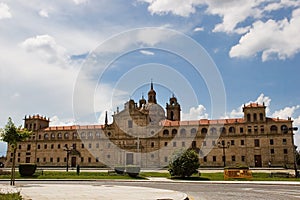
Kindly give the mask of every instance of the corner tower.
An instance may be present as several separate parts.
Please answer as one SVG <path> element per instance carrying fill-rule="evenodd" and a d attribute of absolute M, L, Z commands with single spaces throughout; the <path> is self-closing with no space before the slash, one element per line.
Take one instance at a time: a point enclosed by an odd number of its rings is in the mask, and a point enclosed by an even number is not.
<path fill-rule="evenodd" d="M 177 98 L 173 95 L 169 100 L 169 105 L 167 102 L 166 106 L 167 114 L 167 119 L 173 121 L 180 121 L 180 113 L 181 109 L 180 105 L 177 101 Z"/>

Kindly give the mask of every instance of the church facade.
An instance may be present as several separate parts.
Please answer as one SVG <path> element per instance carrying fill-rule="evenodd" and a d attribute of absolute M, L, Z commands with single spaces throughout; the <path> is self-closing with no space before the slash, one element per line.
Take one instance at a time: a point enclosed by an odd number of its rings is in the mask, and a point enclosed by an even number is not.
<path fill-rule="evenodd" d="M 194 149 L 199 155 L 201 167 L 218 167 L 238 165 L 246 165 L 252 167 L 267 167 L 270 163 L 274 166 L 287 167 L 293 167 L 295 159 L 293 135 L 291 118 L 286 119 L 270 118 L 266 116 L 266 105 L 255 103 L 243 106 L 244 117 L 240 118 L 220 119 L 205 119 L 185 121 L 181 121 L 181 107 L 176 97 L 172 96 L 164 109 L 157 103 L 155 90 L 151 82 L 147 100 L 143 97 L 137 102 L 131 99 L 125 103 L 123 111 L 118 109 L 113 116 L 113 122 L 109 125 L 106 114 L 104 125 L 98 125 L 49 126 L 50 119 L 39 115 L 25 116 L 24 121 L 24 127 L 32 131 L 32 135 L 26 141 L 19 143 L 17 148 L 16 163 L 35 163 L 40 167 L 63 167 L 67 165 L 74 167 L 78 164 L 83 167 L 97 167 L 127 165 L 138 165 L 144 168 L 161 168 L 168 165 L 170 154 L 179 149 Z M 10 148 L 7 148 L 7 166 L 12 164 L 12 153 Z"/>

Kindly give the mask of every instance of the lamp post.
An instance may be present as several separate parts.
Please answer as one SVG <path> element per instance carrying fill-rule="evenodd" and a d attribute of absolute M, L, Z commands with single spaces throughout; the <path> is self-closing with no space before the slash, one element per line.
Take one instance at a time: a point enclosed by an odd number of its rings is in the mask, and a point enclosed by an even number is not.
<path fill-rule="evenodd" d="M 223 165 L 225 168 L 226 164 L 226 154 L 225 149 L 228 148 L 229 148 L 230 144 L 229 140 L 226 145 L 224 139 L 221 143 L 219 140 L 218 145 L 219 146 L 217 147 L 222 148 L 223 152 Z"/>
<path fill-rule="evenodd" d="M 66 172 L 68 172 L 68 168 L 69 168 L 68 164 L 69 156 L 71 149 L 70 150 L 67 144 L 65 144 L 64 147 L 66 148 L 63 150 L 67 152 L 66 163 Z"/>

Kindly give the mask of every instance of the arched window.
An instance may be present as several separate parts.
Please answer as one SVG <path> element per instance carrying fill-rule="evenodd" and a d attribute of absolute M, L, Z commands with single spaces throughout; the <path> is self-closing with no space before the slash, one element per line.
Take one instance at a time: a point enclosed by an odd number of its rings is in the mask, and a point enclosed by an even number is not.
<path fill-rule="evenodd" d="M 57 138 L 60 139 L 62 139 L 62 134 L 60 133 L 59 132 Z"/>
<path fill-rule="evenodd" d="M 190 132 L 192 134 L 190 135 L 194 137 L 197 133 L 197 132 L 196 128 L 192 128 Z"/>
<path fill-rule="evenodd" d="M 255 112 L 253 115 L 253 119 L 256 123 L 257 119 L 257 114 Z"/>
<path fill-rule="evenodd" d="M 185 137 L 186 135 L 186 131 L 183 127 L 180 131 L 180 135 L 181 137 Z"/>
<path fill-rule="evenodd" d="M 221 135 L 222 134 L 226 134 L 226 128 L 225 127 L 221 127 L 220 130 Z"/>
<path fill-rule="evenodd" d="M 82 132 L 80 135 L 81 139 L 86 139 L 86 135 L 85 132 Z"/>
<path fill-rule="evenodd" d="M 69 134 L 67 133 L 64 134 L 64 139 L 69 139 Z"/>
<path fill-rule="evenodd" d="M 250 122 L 251 120 L 251 115 L 249 114 L 247 114 L 247 121 Z"/>
<path fill-rule="evenodd" d="M 207 134 L 207 130 L 208 132 L 207 128 L 202 128 L 201 130 L 201 134 Z"/>
<path fill-rule="evenodd" d="M 281 128 L 281 132 L 284 134 L 288 133 L 288 127 L 286 125 L 282 125 Z"/>
<path fill-rule="evenodd" d="M 174 112 L 172 110 L 170 114 L 171 116 L 170 115 L 171 119 L 169 120 L 174 120 Z"/>
<path fill-rule="evenodd" d="M 47 140 L 49 139 L 49 135 L 47 134 L 48 133 L 44 134 L 44 139 Z"/>
<path fill-rule="evenodd" d="M 235 133 L 235 128 L 234 127 L 230 127 L 229 129 L 229 133 Z"/>
<path fill-rule="evenodd" d="M 55 133 L 52 133 L 51 135 L 51 139 L 54 140 L 55 138 Z"/>
<path fill-rule="evenodd" d="M 276 125 L 272 125 L 270 128 L 270 132 L 273 133 L 277 133 L 278 129 Z"/>
<path fill-rule="evenodd" d="M 177 129 L 172 129 L 172 136 L 176 135 L 177 133 Z"/>
<path fill-rule="evenodd" d="M 88 134 L 88 139 L 92 140 L 93 138 L 93 134 L 94 133 L 90 132 Z"/>
<path fill-rule="evenodd" d="M 107 133 L 109 137 L 112 135 L 111 132 L 109 132 Z"/>
<path fill-rule="evenodd" d="M 96 132 L 96 135 L 95 135 L 98 140 L 100 137 L 100 132 Z"/>
<path fill-rule="evenodd" d="M 74 140 L 77 139 L 77 135 L 78 137 L 77 132 L 73 132 L 73 138 Z"/>
<path fill-rule="evenodd" d="M 165 129 L 163 132 L 163 136 L 168 136 L 169 134 L 169 130 Z"/>
<path fill-rule="evenodd" d="M 263 113 L 261 113 L 259 114 L 260 120 L 261 121 L 265 120 L 264 119 L 264 117 Z"/>
<path fill-rule="evenodd" d="M 214 135 L 217 134 L 217 129 L 214 127 L 210 129 L 210 134 Z"/>

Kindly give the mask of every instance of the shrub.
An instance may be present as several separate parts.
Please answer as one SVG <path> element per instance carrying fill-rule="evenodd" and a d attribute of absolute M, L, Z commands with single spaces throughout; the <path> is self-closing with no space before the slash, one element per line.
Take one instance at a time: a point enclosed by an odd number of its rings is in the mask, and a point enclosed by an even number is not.
<path fill-rule="evenodd" d="M 37 165 L 36 164 L 28 163 L 23 163 L 25 164 L 20 164 L 19 167 L 19 172 L 21 176 L 33 176 L 33 174 L 34 174 L 37 167 Z"/>
<path fill-rule="evenodd" d="M 139 175 L 140 171 L 140 167 L 136 166 L 127 166 L 126 169 L 126 173 L 131 177 L 137 177 Z"/>
<path fill-rule="evenodd" d="M 200 167 L 198 155 L 194 150 L 190 149 L 187 149 L 189 150 L 180 150 L 176 152 L 174 152 L 171 158 L 169 163 L 169 167 L 168 171 L 170 172 L 171 176 L 179 176 L 183 178 L 184 177 L 190 177 L 192 174 L 197 173 L 197 169 Z"/>
<path fill-rule="evenodd" d="M 124 174 L 125 170 L 125 167 L 123 166 L 116 166 L 114 169 L 117 174 Z"/>

